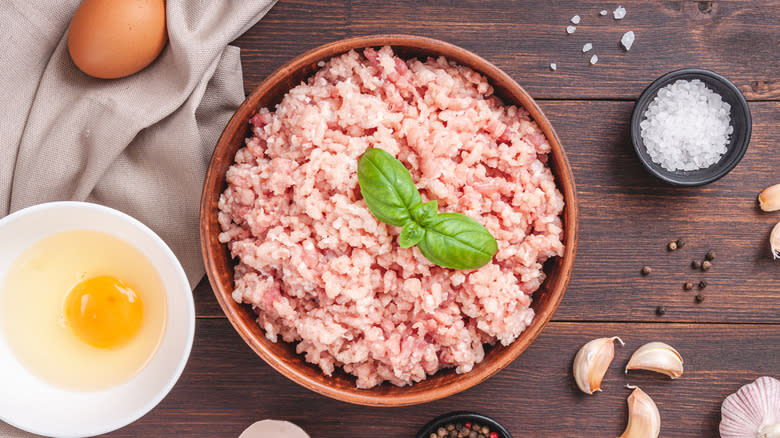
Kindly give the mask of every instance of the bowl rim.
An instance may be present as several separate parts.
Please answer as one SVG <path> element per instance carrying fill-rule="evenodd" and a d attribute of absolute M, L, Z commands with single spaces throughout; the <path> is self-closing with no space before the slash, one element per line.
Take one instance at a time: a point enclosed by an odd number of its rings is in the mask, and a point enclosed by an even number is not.
<path fill-rule="evenodd" d="M 177 274 L 177 281 L 189 288 L 189 283 L 179 260 L 164 240 L 149 227 L 137 219 L 121 211 L 104 205 L 83 201 L 52 201 L 26 207 L 0 218 L 0 227 L 14 220 L 43 211 L 70 208 L 90 210 L 114 217 L 118 220 L 129 224 L 151 238 L 172 264 Z M 190 292 L 190 298 L 179 311 L 187 311 L 187 323 L 184 350 L 166 384 L 155 391 L 150 391 L 151 395 L 141 408 L 130 413 L 121 420 L 88 430 L 72 437 L 102 435 L 122 428 L 131 424 L 150 412 L 169 394 L 182 375 L 191 354 L 194 338 L 196 319 L 194 301 Z M 39 424 L 31 425 L 18 423 L 12 419 L 0 414 L 0 420 L 14 427 L 27 432 L 47 436 L 65 437 L 70 435 L 57 434 L 56 427 L 47 429 Z M 161 345 L 144 367 L 145 369 L 158 353 Z M 164 337 L 170 328 L 170 324 L 166 324 Z M 132 381 L 135 377 L 129 381 L 117 386 L 121 386 Z M 108 389 L 99 392 L 111 391 L 113 387 Z M 134 246 L 133 242 L 126 242 Z M 172 310 L 169 306 L 168 311 Z"/>
<path fill-rule="evenodd" d="M 630 123 L 631 139 L 634 150 L 643 167 L 651 174 L 657 178 L 671 185 L 683 187 L 693 187 L 705 185 L 716 181 L 722 178 L 737 166 L 744 156 L 748 148 L 752 133 L 752 117 L 747 100 L 735 84 L 725 77 L 710 70 L 699 68 L 683 68 L 663 74 L 647 86 L 640 95 L 633 108 Z M 723 85 L 736 97 L 738 105 L 745 115 L 745 135 L 735 141 L 734 146 L 736 152 L 735 159 L 725 166 L 720 167 L 718 171 L 702 179 L 689 181 L 676 178 L 672 172 L 655 168 L 648 161 L 649 157 L 644 156 L 640 151 L 644 146 L 641 136 L 641 130 L 637 129 L 643 115 L 639 111 L 645 102 L 651 99 L 660 88 L 670 83 L 677 77 L 691 75 L 713 79 Z"/>
<path fill-rule="evenodd" d="M 200 235 L 203 258 L 210 284 L 220 306 L 234 328 L 255 353 L 275 370 L 303 387 L 333 399 L 366 406 L 405 406 L 428 402 L 452 395 L 474 386 L 494 375 L 518 357 L 536 338 L 559 306 L 571 278 L 578 240 L 579 216 L 576 188 L 573 173 L 564 148 L 552 125 L 531 96 L 507 74 L 490 62 L 466 49 L 438 39 L 404 34 L 374 34 L 336 40 L 310 49 L 288 61 L 263 80 L 245 100 L 230 119 L 217 143 L 209 165 L 201 200 Z M 214 230 L 209 220 L 215 193 L 225 175 L 212 175 L 212 170 L 219 158 L 217 154 L 230 143 L 230 133 L 240 128 L 245 121 L 238 115 L 274 83 L 281 82 L 293 71 L 355 49 L 386 46 L 408 47 L 434 53 L 445 49 L 455 51 L 470 64 L 479 64 L 481 68 L 475 70 L 493 83 L 495 77 L 511 86 L 511 95 L 524 98 L 523 106 L 530 112 L 538 114 L 534 119 L 546 135 L 551 145 L 551 154 L 558 153 L 557 159 L 566 175 L 556 175 L 556 184 L 567 203 L 561 216 L 564 221 L 564 255 L 560 257 L 562 277 L 550 291 L 551 299 L 547 307 L 535 314 L 534 320 L 523 333 L 524 343 L 519 338 L 507 347 L 513 351 L 498 358 L 490 369 L 479 372 L 473 370 L 459 376 L 467 376 L 458 382 L 449 382 L 437 387 L 434 395 L 428 393 L 381 395 L 371 394 L 370 390 L 342 389 L 311 378 L 279 358 L 256 339 L 240 319 L 238 306 L 232 299 L 232 275 L 229 289 L 218 280 L 216 270 L 216 246 L 227 252 L 224 244 L 212 246 L 210 240 L 221 231 L 218 224 Z M 457 60 L 459 64 L 465 65 L 465 61 Z M 568 180 L 565 186 L 560 180 Z M 542 321 L 535 325 L 538 317 Z"/>
<path fill-rule="evenodd" d="M 486 415 L 471 411 L 460 410 L 446 413 L 436 417 L 427 423 L 416 433 L 415 438 L 428 438 L 431 433 L 437 428 L 446 423 L 464 420 L 473 420 L 485 423 L 501 435 L 500 438 L 513 438 L 509 430 L 496 420 Z"/>

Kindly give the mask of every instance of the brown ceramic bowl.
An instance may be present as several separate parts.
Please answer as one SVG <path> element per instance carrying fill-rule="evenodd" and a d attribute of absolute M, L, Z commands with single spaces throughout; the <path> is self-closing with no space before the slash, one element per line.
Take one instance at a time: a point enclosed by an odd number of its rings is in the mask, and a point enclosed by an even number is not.
<path fill-rule="evenodd" d="M 439 40 L 408 35 L 376 35 L 341 40 L 321 46 L 296 57 L 266 78 L 243 103 L 229 122 L 218 142 L 209 166 L 202 197 L 200 225 L 201 242 L 206 269 L 214 292 L 225 314 L 248 345 L 263 359 L 280 373 L 309 389 L 332 398 L 356 404 L 375 406 L 404 406 L 432 401 L 460 392 L 480 383 L 508 365 L 532 343 L 559 305 L 570 278 L 577 244 L 578 210 L 573 176 L 564 150 L 551 124 L 531 97 L 508 75 L 489 62 L 469 51 Z M 488 348 L 484 360 L 467 373 L 458 375 L 453 369 L 440 371 L 423 381 L 407 387 L 397 387 L 386 383 L 370 389 L 356 389 L 354 377 L 337 370 L 332 377 L 325 376 L 317 366 L 306 363 L 302 355 L 296 354 L 294 344 L 270 342 L 255 321 L 255 316 L 250 306 L 237 304 L 232 298 L 234 263 L 226 246 L 217 240 L 220 229 L 217 219 L 219 197 L 226 187 L 225 176 L 237 150 L 243 146 L 245 138 L 249 136 L 249 119 L 260 108 L 276 105 L 286 92 L 310 76 L 318 69 L 317 63 L 354 49 L 390 45 L 402 58 L 437 56 L 442 55 L 485 75 L 494 88 L 496 93 L 505 103 L 525 107 L 546 135 L 552 147 L 549 162 L 566 203 L 563 215 L 565 252 L 563 257 L 551 259 L 544 268 L 548 278 L 534 295 L 532 307 L 536 313 L 533 322 L 511 345 Z"/>

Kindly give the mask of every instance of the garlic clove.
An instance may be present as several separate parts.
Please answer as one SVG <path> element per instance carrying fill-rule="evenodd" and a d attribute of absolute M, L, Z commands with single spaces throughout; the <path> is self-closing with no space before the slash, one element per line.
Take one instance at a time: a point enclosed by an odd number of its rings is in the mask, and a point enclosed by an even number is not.
<path fill-rule="evenodd" d="M 728 396 L 724 401 L 721 408 L 721 419 L 719 430 L 721 438 L 739 438 L 746 437 L 769 438 L 780 438 L 780 380 L 767 376 L 759 378 L 753 382 L 743 386 L 735 393 Z"/>
<path fill-rule="evenodd" d="M 773 229 L 770 235 L 770 245 L 772 254 L 774 259 L 780 258 L 780 221 Z"/>
<path fill-rule="evenodd" d="M 672 347 L 662 342 L 650 342 L 642 346 L 633 353 L 625 369 L 626 374 L 630 370 L 645 370 L 652 371 L 664 374 L 674 379 L 680 377 L 683 373 L 683 360 L 680 354 Z"/>
<path fill-rule="evenodd" d="M 600 338 L 592 340 L 582 346 L 575 357 L 573 365 L 573 373 L 575 381 L 580 389 L 587 394 L 592 394 L 597 391 L 601 391 L 601 382 L 614 356 L 614 341 L 617 340 L 623 345 L 623 341 L 618 337 Z"/>
<path fill-rule="evenodd" d="M 628 408 L 628 422 L 625 430 L 619 438 L 657 438 L 660 432 L 660 427 L 661 423 L 660 414 L 656 405 L 652 399 L 643 391 L 640 388 L 627 385 L 627 387 L 633 389 L 627 400 Z"/>
<path fill-rule="evenodd" d="M 780 184 L 777 184 L 767 188 L 760 193 L 758 197 L 759 204 L 761 209 L 768 212 L 780 210 Z"/>

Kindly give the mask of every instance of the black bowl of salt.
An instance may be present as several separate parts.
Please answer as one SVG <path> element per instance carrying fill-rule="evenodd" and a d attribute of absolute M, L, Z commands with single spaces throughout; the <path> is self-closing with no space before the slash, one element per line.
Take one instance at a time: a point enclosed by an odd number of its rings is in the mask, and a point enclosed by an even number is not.
<path fill-rule="evenodd" d="M 631 135 L 634 148 L 639 159 L 647 170 L 659 179 L 676 186 L 699 186 L 718 180 L 732 170 L 744 156 L 751 138 L 752 120 L 746 99 L 734 84 L 722 76 L 708 70 L 689 68 L 667 73 L 656 80 L 643 91 L 633 110 L 631 122 Z"/>

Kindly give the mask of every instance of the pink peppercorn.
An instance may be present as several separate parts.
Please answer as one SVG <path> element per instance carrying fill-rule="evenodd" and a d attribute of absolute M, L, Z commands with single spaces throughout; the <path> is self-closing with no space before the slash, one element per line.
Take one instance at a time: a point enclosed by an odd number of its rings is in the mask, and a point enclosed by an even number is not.
<path fill-rule="evenodd" d="M 489 434 L 489 438 L 499 438 L 499 436 L 497 432 L 492 432 Z"/>

